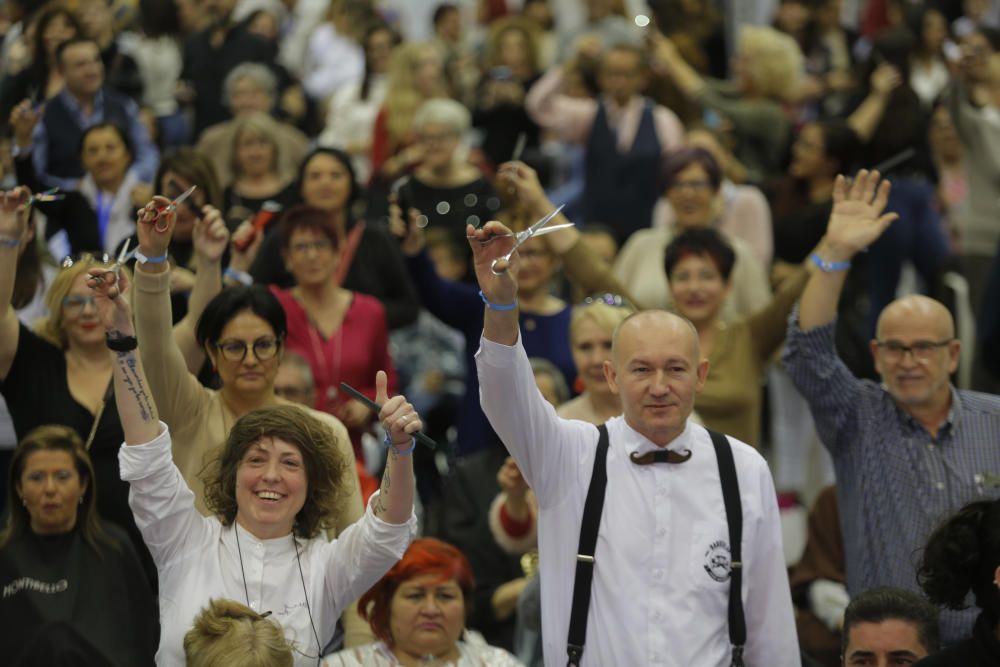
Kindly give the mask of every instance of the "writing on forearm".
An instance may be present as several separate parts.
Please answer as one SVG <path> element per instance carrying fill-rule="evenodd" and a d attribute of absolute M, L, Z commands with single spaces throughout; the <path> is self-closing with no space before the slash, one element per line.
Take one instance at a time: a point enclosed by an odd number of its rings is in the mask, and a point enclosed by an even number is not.
<path fill-rule="evenodd" d="M 373 503 L 372 507 L 376 516 L 380 516 L 387 511 L 384 501 L 388 496 L 391 486 L 391 471 L 392 462 L 399 458 L 393 445 L 388 447 L 388 458 L 380 488 L 380 492 Z"/>
<path fill-rule="evenodd" d="M 116 352 L 116 362 L 122 372 L 121 380 L 127 392 L 132 395 L 139 410 L 139 414 L 144 422 L 152 422 L 156 419 L 152 401 L 146 388 L 144 380 L 137 370 L 137 359 L 134 351 L 127 352 Z"/>

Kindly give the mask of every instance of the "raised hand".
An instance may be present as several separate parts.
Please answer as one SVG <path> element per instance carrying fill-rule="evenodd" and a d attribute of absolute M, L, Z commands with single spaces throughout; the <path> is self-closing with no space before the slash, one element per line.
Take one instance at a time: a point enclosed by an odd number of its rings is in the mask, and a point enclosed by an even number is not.
<path fill-rule="evenodd" d="M 536 171 L 523 162 L 517 161 L 500 164 L 497 178 L 499 190 L 507 189 L 515 193 L 519 202 L 529 211 L 534 213 L 551 206 L 549 201 L 544 192 Z"/>
<path fill-rule="evenodd" d="M 509 499 L 518 499 L 523 498 L 529 488 L 516 463 L 512 457 L 508 457 L 497 473 L 497 481 L 502 491 L 506 492 Z"/>
<path fill-rule="evenodd" d="M 9 239 L 16 239 L 23 242 L 27 230 L 30 213 L 27 203 L 31 195 L 30 190 L 22 185 L 11 190 L 0 192 L 0 235 Z"/>
<path fill-rule="evenodd" d="M 120 336 L 134 336 L 134 331 L 128 301 L 124 294 L 129 285 L 128 277 L 124 271 L 99 267 L 88 270 L 87 286 L 92 290 L 98 315 L 107 332 Z"/>
<path fill-rule="evenodd" d="M 176 212 L 169 209 L 170 199 L 157 195 L 137 212 L 137 226 L 138 248 L 141 253 L 148 257 L 160 257 L 167 254 L 176 222 Z"/>
<path fill-rule="evenodd" d="M 875 171 L 860 170 L 849 186 L 842 174 L 836 178 L 833 195 L 834 204 L 828 224 L 825 239 L 826 244 L 840 254 L 848 253 L 847 257 L 828 258 L 839 260 L 849 258 L 875 241 L 898 216 L 896 213 L 883 213 L 888 201 L 891 185 L 887 180 L 880 181 L 880 173 Z"/>
<path fill-rule="evenodd" d="M 418 254 L 425 247 L 425 238 L 423 230 L 418 224 L 419 210 L 411 207 L 406 213 L 406 220 L 404 221 L 403 211 L 398 202 L 398 198 L 393 192 L 389 199 L 389 231 L 399 239 L 401 251 L 404 255 L 412 257 Z"/>
<path fill-rule="evenodd" d="M 12 109 L 9 119 L 10 124 L 13 129 L 14 133 L 15 144 L 22 148 L 26 148 L 32 145 L 32 138 L 34 129 L 40 120 L 42 115 L 42 108 L 35 109 L 30 99 L 24 99 Z"/>
<path fill-rule="evenodd" d="M 256 257 L 263 241 L 264 233 L 254 233 L 251 219 L 247 219 L 239 225 L 231 236 L 230 269 L 248 273 Z M 247 238 L 253 236 L 249 244 L 244 245 Z"/>
<path fill-rule="evenodd" d="M 423 423 L 411 404 L 401 394 L 389 399 L 387 391 L 387 376 L 385 372 L 380 370 L 376 376 L 376 395 L 375 402 L 383 406 L 378 416 L 384 426 L 393 446 L 408 445 L 414 434 L 422 429 Z"/>
<path fill-rule="evenodd" d="M 214 206 L 207 205 L 202 208 L 202 217 L 195 219 L 192 238 L 192 242 L 195 251 L 202 260 L 214 263 L 220 262 L 230 241 L 230 234 L 220 212 Z"/>
<path fill-rule="evenodd" d="M 475 271 L 480 288 L 489 301 L 496 304 L 508 304 L 513 302 L 517 294 L 517 277 L 519 258 L 516 251 L 506 266 L 496 266 L 497 270 L 502 272 L 498 275 L 493 272 L 493 262 L 502 258 L 511 250 L 515 241 L 509 229 L 500 222 L 491 221 L 479 228 L 467 224 L 467 234 L 473 254 Z"/>

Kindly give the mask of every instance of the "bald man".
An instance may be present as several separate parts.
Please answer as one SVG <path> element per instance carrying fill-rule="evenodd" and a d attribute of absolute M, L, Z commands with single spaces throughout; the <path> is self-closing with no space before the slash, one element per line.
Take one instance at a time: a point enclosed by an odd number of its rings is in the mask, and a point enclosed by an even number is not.
<path fill-rule="evenodd" d="M 957 367 L 960 350 L 950 312 L 938 302 L 923 296 L 909 296 L 893 302 L 881 312 L 871 350 L 882 385 L 855 378 L 836 355 L 833 334 L 837 303 L 852 256 L 876 240 L 896 215 L 882 215 L 889 192 L 889 182 L 879 183 L 879 174 L 862 171 L 849 187 L 841 176 L 835 185 L 833 209 L 823 244 L 811 260 L 817 266 L 790 321 L 784 357 L 786 369 L 810 405 L 820 437 L 834 459 L 845 549 L 848 591 L 853 595 L 876 586 L 892 586 L 918 592 L 913 554 L 919 552 L 935 524 L 971 500 L 1000 496 L 1000 399 L 996 396 L 954 389 L 948 377 Z M 941 616 L 942 638 L 948 644 L 971 633 L 975 611 L 944 611 Z"/>
<path fill-rule="evenodd" d="M 483 410 L 537 495 L 544 659 L 547 665 L 566 664 L 570 643 L 582 650 L 580 666 L 641 665 L 728 667 L 733 661 L 729 604 L 734 561 L 741 563 L 742 587 L 735 589 L 744 605 L 747 633 L 743 654 L 747 665 L 800 665 L 773 483 L 764 460 L 753 448 L 731 437 L 722 452 L 731 451 L 741 510 L 732 514 L 742 520 L 741 557 L 734 559 L 726 507 L 719 460 L 710 433 L 690 420 L 695 397 L 704 385 L 709 365 L 699 352 L 698 335 L 689 321 L 662 311 L 640 312 L 623 321 L 613 336 L 612 360 L 605 362 L 605 377 L 622 402 L 623 414 L 598 427 L 583 421 L 561 419 L 537 390 L 520 337 L 516 299 L 518 255 L 500 276 L 491 271 L 492 262 L 511 249 L 510 237 L 479 243 L 508 230 L 494 221 L 481 230 L 468 228 L 485 309 L 483 337 L 476 357 Z M 585 512 L 592 480 L 599 478 L 600 461 L 607 473 L 602 512 Z M 583 524 L 595 530 L 596 548 L 590 552 L 581 536 Z M 570 639 L 571 615 L 586 636 Z M 580 560 L 582 573 L 592 564 L 592 581 L 574 573 Z M 589 596 L 577 601 L 578 590 Z"/>

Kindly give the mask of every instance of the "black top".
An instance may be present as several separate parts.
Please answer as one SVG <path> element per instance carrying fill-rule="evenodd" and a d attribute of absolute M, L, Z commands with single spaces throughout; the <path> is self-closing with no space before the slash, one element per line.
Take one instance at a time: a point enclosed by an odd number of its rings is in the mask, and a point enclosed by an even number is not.
<path fill-rule="evenodd" d="M 265 202 L 271 201 L 280 204 L 282 211 L 300 202 L 297 185 L 293 183 L 284 187 L 277 192 L 265 197 L 254 198 L 242 196 L 237 193 L 233 185 L 226 186 L 223 196 L 223 216 L 232 232 L 244 221 L 251 218 L 262 209 Z M 279 216 L 276 215 L 266 229 L 269 234 L 277 230 Z"/>
<path fill-rule="evenodd" d="M 231 116 L 223 98 L 223 85 L 226 77 L 236 66 L 245 62 L 256 62 L 270 65 L 274 59 L 274 47 L 262 38 L 249 32 L 243 25 L 236 25 L 228 30 L 221 45 L 215 49 L 210 42 L 213 28 L 208 28 L 192 35 L 184 45 L 182 79 L 192 83 L 196 96 L 194 102 L 195 120 L 194 137 L 198 136 L 206 127 L 228 120 Z"/>
<path fill-rule="evenodd" d="M 38 202 L 33 206 L 46 216 L 45 239 L 49 239 L 58 231 L 65 230 L 73 255 L 87 252 L 102 254 L 102 246 L 97 215 L 84 195 L 77 191 L 65 191 L 63 199 L 46 202 Z M 18 183 L 37 193 L 45 189 L 35 172 L 30 152 L 18 156 L 14 161 L 16 175 Z"/>
<path fill-rule="evenodd" d="M 989 619 L 985 613 L 981 613 L 974 626 L 972 637 L 958 644 L 942 650 L 918 662 L 915 667 L 995 667 L 1000 664 L 1000 641 L 997 637 L 997 623 Z"/>
<path fill-rule="evenodd" d="M 382 303 L 386 310 L 387 322 L 390 330 L 402 327 L 415 322 L 419 314 L 419 299 L 406 268 L 398 243 L 388 233 L 369 224 L 365 228 L 343 284 L 345 288 L 375 297 Z M 294 280 L 285 268 L 281 255 L 280 233 L 268 233 L 250 270 L 255 282 L 288 288 L 294 285 Z"/>
<path fill-rule="evenodd" d="M 6 400 L 18 440 L 23 439 L 33 428 L 48 424 L 58 424 L 71 427 L 86 443 L 96 416 L 72 396 L 68 385 L 65 353 L 21 324 L 17 349 L 8 374 L 0 384 L 0 391 Z M 155 570 L 128 505 L 128 484 L 119 478 L 118 451 L 124 440 L 113 393 L 109 388 L 105 403 L 89 452 L 95 469 L 98 511 L 102 517 L 124 528 L 144 560 L 151 581 L 155 581 Z"/>
<path fill-rule="evenodd" d="M 136 62 L 133 57 L 123 52 L 119 47 L 117 40 L 113 40 L 107 49 L 101 51 L 101 58 L 105 68 L 105 80 L 107 85 L 122 94 L 132 98 L 138 103 L 142 104 L 143 90 L 143 81 Z"/>
<path fill-rule="evenodd" d="M 85 540 L 78 529 L 59 535 L 39 535 L 29 532 L 16 538 L 0 549 L 0 614 L 4 627 L 0 635 L 0 653 L 7 665 L 69 664 L 80 665 L 110 665 L 125 667 L 152 665 L 159 634 L 157 603 L 132 545 L 122 531 L 115 526 L 105 523 L 101 526 L 114 545 L 101 543 L 99 553 Z M 68 663 L 51 661 L 54 655 L 77 657 Z M 66 631 L 52 632 L 53 623 L 67 625 Z"/>

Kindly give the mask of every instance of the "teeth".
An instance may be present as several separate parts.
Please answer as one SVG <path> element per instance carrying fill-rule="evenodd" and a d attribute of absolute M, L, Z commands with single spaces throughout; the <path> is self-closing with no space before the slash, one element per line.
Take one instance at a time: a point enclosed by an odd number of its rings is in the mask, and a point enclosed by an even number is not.
<path fill-rule="evenodd" d="M 280 500 L 281 495 L 275 492 L 271 491 L 261 491 L 256 494 L 259 498 L 271 500 Z"/>

